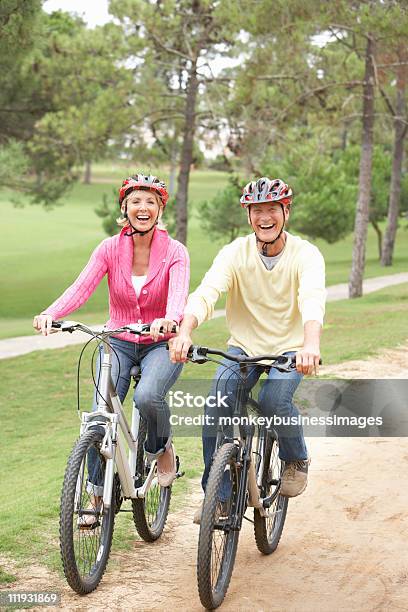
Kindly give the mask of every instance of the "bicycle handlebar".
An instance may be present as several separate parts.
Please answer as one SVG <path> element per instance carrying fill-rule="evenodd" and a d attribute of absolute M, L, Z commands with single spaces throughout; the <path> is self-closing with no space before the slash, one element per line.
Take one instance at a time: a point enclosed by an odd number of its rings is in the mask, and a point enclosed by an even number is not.
<path fill-rule="evenodd" d="M 197 345 L 192 345 L 188 351 L 187 358 L 194 363 L 205 363 L 210 360 L 206 355 L 217 355 L 240 364 L 253 364 L 262 361 L 273 361 L 270 367 L 274 367 L 282 371 L 290 372 L 296 368 L 296 355 L 289 356 L 281 355 L 264 355 L 251 357 L 246 355 L 233 355 L 220 350 Z M 319 361 L 319 365 L 323 364 L 321 358 Z"/>
<path fill-rule="evenodd" d="M 151 324 L 141 323 L 129 324 L 113 330 L 104 330 L 101 332 L 94 332 L 87 326 L 79 322 L 71 321 L 52 321 L 52 328 L 57 329 L 63 332 L 67 332 L 72 333 L 78 330 L 93 335 L 98 333 L 102 333 L 105 335 L 109 335 L 126 332 L 137 335 L 149 335 Z M 170 333 L 177 333 L 177 325 L 174 325 Z M 160 333 L 163 333 L 163 328 L 160 328 Z"/>

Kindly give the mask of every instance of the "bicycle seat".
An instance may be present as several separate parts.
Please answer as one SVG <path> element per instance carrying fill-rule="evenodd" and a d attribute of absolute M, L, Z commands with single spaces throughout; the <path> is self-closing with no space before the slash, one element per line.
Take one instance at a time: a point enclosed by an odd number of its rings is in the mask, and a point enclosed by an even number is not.
<path fill-rule="evenodd" d="M 130 376 L 133 377 L 136 381 L 136 379 L 140 378 L 141 371 L 141 367 L 139 366 L 133 366 L 130 371 Z"/>

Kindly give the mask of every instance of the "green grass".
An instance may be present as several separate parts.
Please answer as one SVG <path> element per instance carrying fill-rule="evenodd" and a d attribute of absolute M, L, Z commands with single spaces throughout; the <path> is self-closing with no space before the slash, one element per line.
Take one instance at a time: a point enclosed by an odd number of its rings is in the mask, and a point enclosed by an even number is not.
<path fill-rule="evenodd" d="M 12 583 L 16 581 L 16 576 L 13 575 L 5 571 L 0 567 L 0 585 L 3 584 L 8 584 Z"/>
<path fill-rule="evenodd" d="M 374 354 L 379 350 L 385 348 L 392 348 L 408 339 L 408 283 L 400 284 L 367 295 L 359 299 L 331 302 L 327 304 L 327 315 L 322 340 L 323 349 L 322 354 L 324 363 L 330 364 L 355 359 L 364 359 Z M 385 363 L 383 376 L 387 378 L 387 367 Z"/>
<path fill-rule="evenodd" d="M 95 215 L 94 209 L 100 205 L 103 193 L 113 198 L 112 191 L 129 172 L 125 164 L 104 162 L 93 167 L 94 184 L 89 185 L 77 184 L 65 200 L 65 204 L 47 212 L 40 207 L 27 205 L 24 209 L 12 207 L 8 191 L 0 190 L 0 208 L 2 219 L 2 250 L 0 256 L 0 285 L 2 291 L 0 305 L 0 338 L 31 334 L 32 317 L 53 302 L 75 278 L 87 261 L 92 250 L 105 236 L 101 227 L 101 219 Z M 195 288 L 208 268 L 222 244 L 211 239 L 201 228 L 199 202 L 212 197 L 226 185 L 227 174 L 213 171 L 199 170 L 192 173 L 190 189 L 191 209 L 188 246 L 191 259 L 191 289 Z M 397 237 L 393 267 L 382 268 L 378 262 L 376 236 L 370 226 L 368 234 L 365 278 L 408 270 L 408 249 L 407 232 L 401 228 Z M 316 242 L 326 258 L 327 285 L 347 282 L 351 265 L 352 235 L 333 245 L 328 245 L 321 240 Z M 105 278 L 95 293 L 74 317 L 91 323 L 105 321 L 108 317 L 107 285 Z M 224 300 L 220 300 L 218 307 L 224 306 Z M 168 178 L 165 170 L 161 175 Z M 232 201 L 231 206 L 239 205 Z"/>

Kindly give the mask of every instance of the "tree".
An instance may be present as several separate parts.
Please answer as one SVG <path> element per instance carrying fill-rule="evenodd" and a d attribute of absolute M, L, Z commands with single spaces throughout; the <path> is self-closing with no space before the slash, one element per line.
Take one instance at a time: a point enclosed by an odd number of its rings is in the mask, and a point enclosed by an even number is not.
<path fill-rule="evenodd" d="M 126 67 L 118 65 L 118 51 L 122 43 L 119 28 L 111 24 L 89 31 L 81 19 L 57 11 L 50 15 L 40 12 L 37 16 L 37 26 L 40 34 L 12 70 L 3 75 L 0 91 L 0 143 L 20 142 L 20 152 L 26 161 L 26 174 L 20 173 L 18 184 L 9 176 L 4 178 L 3 185 L 11 184 L 30 197 L 32 202 L 53 207 L 78 177 L 77 168 L 86 162 L 97 159 L 105 153 L 107 144 L 122 136 L 128 122 L 127 116 L 129 112 L 127 92 L 129 71 Z"/>
<path fill-rule="evenodd" d="M 201 226 L 208 234 L 216 239 L 225 238 L 230 242 L 238 236 L 248 230 L 247 216 L 239 204 L 239 200 L 242 193 L 243 181 L 234 175 L 230 175 L 227 187 L 218 193 L 212 200 L 201 203 L 200 208 Z"/>
<path fill-rule="evenodd" d="M 27 123 L 27 119 L 19 106 L 20 82 L 16 83 L 17 77 L 26 56 L 30 54 L 39 40 L 41 32 L 40 24 L 41 0 L 3 0 L 0 6 L 0 72 L 1 76 L 0 102 L 0 184 L 6 183 L 9 177 L 23 174 L 27 170 L 28 160 L 24 152 L 24 148 L 19 141 L 19 137 Z M 14 130 L 19 125 L 19 131 Z M 17 101 L 16 108 L 12 107 Z M 33 115 L 29 120 L 33 121 Z"/>
<path fill-rule="evenodd" d="M 252 176 L 260 175 L 274 147 L 272 171 L 279 166 L 291 147 L 300 145 L 300 138 L 304 137 L 312 142 L 316 134 L 322 138 L 322 145 L 332 152 L 334 135 L 337 130 L 340 148 L 344 148 L 360 140 L 359 187 L 356 198 L 354 249 L 349 292 L 354 297 L 361 295 L 365 261 L 365 249 L 368 221 L 376 223 L 375 217 L 370 216 L 373 150 L 376 109 L 374 103 L 378 89 L 378 72 L 376 68 L 376 54 L 379 58 L 389 46 L 404 45 L 408 26 L 408 15 L 401 3 L 394 0 L 387 2 L 380 0 L 337 0 L 324 4 L 311 0 L 307 3 L 278 1 L 273 3 L 274 27 L 270 28 L 270 21 L 261 18 L 273 7 L 269 0 L 262 0 L 255 5 L 246 29 L 250 35 L 247 45 L 248 51 L 237 73 L 229 107 L 231 131 L 229 145 L 234 154 L 239 156 Z M 298 140 L 290 139 L 292 129 L 298 129 Z M 326 41 L 316 45 L 316 34 Z"/>
<path fill-rule="evenodd" d="M 382 246 L 381 262 L 383 266 L 388 266 L 392 265 L 393 253 L 400 209 L 402 173 L 404 150 L 404 141 L 407 133 L 408 125 L 408 118 L 406 106 L 406 90 L 408 75 L 408 57 L 407 46 L 400 44 L 394 57 L 387 55 L 388 63 L 391 58 L 391 67 L 393 64 L 392 60 L 395 59 L 396 85 L 396 101 L 395 108 L 382 88 L 381 92 L 393 117 L 394 131 L 394 137 L 392 167 L 390 187 L 387 226 Z"/>
<path fill-rule="evenodd" d="M 362 132 L 358 198 L 354 229 L 354 239 L 351 271 L 349 281 L 349 298 L 361 297 L 363 291 L 362 287 L 365 263 L 365 252 L 367 232 L 369 217 L 369 207 L 371 192 L 371 182 L 373 143 L 374 111 L 374 67 L 373 56 L 375 52 L 375 41 L 370 31 L 367 35 L 365 58 L 365 72 L 363 90 L 363 109 Z"/>
<path fill-rule="evenodd" d="M 121 22 L 125 33 L 128 37 L 137 33 L 138 39 L 144 41 L 143 66 L 153 72 L 160 71 L 158 67 L 162 67 L 166 75 L 167 91 L 163 91 L 156 79 L 151 80 L 145 92 L 149 102 L 148 119 L 155 127 L 176 117 L 178 119 L 173 134 L 175 143 L 180 135 L 180 148 L 176 198 L 177 238 L 185 243 L 187 238 L 188 210 L 188 187 L 194 152 L 194 140 L 199 120 L 212 114 L 200 110 L 198 95 L 200 88 L 205 92 L 207 79 L 202 69 L 203 64 L 216 54 L 225 56 L 229 53 L 238 32 L 236 25 L 236 16 L 239 10 L 232 0 L 221 2 L 214 0 L 165 0 L 153 2 L 142 2 L 138 0 L 112 0 L 110 10 Z M 153 96 L 150 90 L 163 92 L 161 97 Z M 136 117 L 136 123 L 141 120 Z"/>

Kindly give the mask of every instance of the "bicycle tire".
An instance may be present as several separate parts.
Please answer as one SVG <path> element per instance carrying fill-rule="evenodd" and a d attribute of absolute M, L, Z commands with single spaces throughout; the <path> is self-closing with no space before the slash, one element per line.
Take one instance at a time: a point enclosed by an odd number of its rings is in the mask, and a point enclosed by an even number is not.
<path fill-rule="evenodd" d="M 105 457 L 98 452 L 103 438 L 103 433 L 95 429 L 89 429 L 76 442 L 68 460 L 61 495 L 60 524 L 60 549 L 64 573 L 69 586 L 79 594 L 83 595 L 91 592 L 96 589 L 104 574 L 110 553 L 113 533 L 115 508 L 113 498 L 111 506 L 96 512 L 97 523 L 95 527 L 83 529 L 79 525 L 82 510 L 87 509 L 91 498 L 86 488 L 87 461 L 88 453 L 92 447 L 97 453 L 102 478 L 104 473 L 106 461 Z"/>
<path fill-rule="evenodd" d="M 238 469 L 236 465 L 236 458 L 238 450 L 236 445 L 232 443 L 225 443 L 217 451 L 209 474 L 203 506 L 200 528 L 197 561 L 197 576 L 199 596 L 203 606 L 208 609 L 216 609 L 223 601 L 228 589 L 234 565 L 239 537 L 239 530 L 223 530 L 219 528 L 218 517 L 219 502 L 224 472 L 228 466 L 231 473 L 232 488 L 229 503 L 228 516 L 225 522 L 227 526 L 233 512 L 239 489 L 239 480 Z M 215 543 L 214 532 L 220 532 L 223 531 L 225 541 L 222 551 L 222 556 L 219 571 L 214 571 L 215 560 L 220 557 Z"/>
<path fill-rule="evenodd" d="M 275 551 L 279 543 L 285 522 L 288 504 L 288 498 L 278 495 L 268 511 L 274 513 L 273 518 L 262 516 L 258 508 L 254 508 L 254 531 L 256 544 L 258 549 L 262 554 L 269 555 Z M 283 470 L 282 462 L 279 460 L 278 451 L 278 444 L 277 440 L 270 432 L 266 432 L 266 436 L 263 456 L 264 456 L 261 492 L 261 496 L 264 498 L 272 494 L 273 488 L 269 481 L 273 478 L 279 479 Z"/>
<path fill-rule="evenodd" d="M 171 487 L 162 487 L 156 482 L 149 490 L 144 498 L 140 498 L 132 499 L 132 505 L 134 524 L 139 535 L 145 542 L 152 542 L 158 539 L 163 532 L 168 515 L 171 496 Z M 136 473 L 135 486 L 140 488 L 146 479 L 149 469 L 149 464 L 144 452 L 144 444 L 147 433 L 147 423 L 142 417 L 139 426 L 136 465 Z"/>

